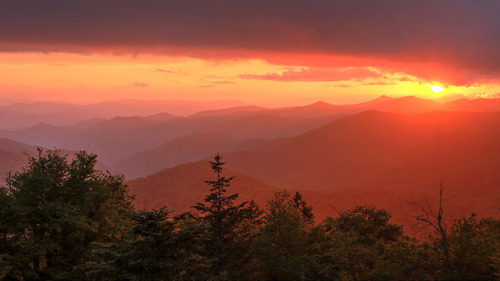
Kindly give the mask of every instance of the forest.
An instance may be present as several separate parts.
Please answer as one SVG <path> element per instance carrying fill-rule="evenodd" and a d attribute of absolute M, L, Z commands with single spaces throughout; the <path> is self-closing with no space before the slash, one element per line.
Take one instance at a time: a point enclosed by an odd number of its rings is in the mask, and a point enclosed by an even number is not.
<path fill-rule="evenodd" d="M 240 201 L 237 193 L 231 192 L 232 177 L 225 177 L 222 157 L 218 153 L 210 163 L 214 177 L 206 180 L 207 187 L 205 200 L 194 205 L 189 211 L 181 213 L 166 206 L 150 210 L 137 210 L 122 177 L 96 169 L 97 156 L 83 151 L 70 158 L 61 151 L 39 149 L 37 156 L 29 156 L 29 164 L 20 171 L 8 175 L 5 187 L 0 187 L 0 280 L 498 280 L 500 276 L 500 219 L 471 214 L 467 217 L 450 218 L 441 204 L 442 196 L 437 206 L 415 201 L 422 213 L 415 217 L 415 224 L 421 231 L 421 236 L 405 233 L 403 226 L 391 223 L 391 214 L 387 211 L 362 202 L 356 207 L 342 211 L 332 206 L 331 215 L 321 221 L 315 220 L 314 211 L 299 192 L 278 191 L 264 206 L 259 206 L 253 201 Z"/>

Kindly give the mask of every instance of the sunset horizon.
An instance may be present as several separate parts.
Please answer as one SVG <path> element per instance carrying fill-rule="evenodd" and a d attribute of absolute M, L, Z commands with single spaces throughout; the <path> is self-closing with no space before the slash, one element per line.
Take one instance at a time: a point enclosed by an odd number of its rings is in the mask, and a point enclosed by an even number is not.
<path fill-rule="evenodd" d="M 0 0 L 0 211 L 0 280 L 13 281 L 231 280 L 252 281 L 330 280 L 334 281 L 411 280 L 441 281 L 458 280 L 499 280 L 500 271 L 500 0 L 311 0 L 305 1 L 271 0 Z"/>
<path fill-rule="evenodd" d="M 500 97 L 462 96 L 444 96 L 424 97 L 417 95 L 403 95 L 399 96 L 393 95 L 382 94 L 367 97 L 364 99 L 344 101 L 339 101 L 323 99 L 305 99 L 297 101 L 284 100 L 280 102 L 269 102 L 253 103 L 238 99 L 218 99 L 192 100 L 179 98 L 151 99 L 137 98 L 133 97 L 129 98 L 124 98 L 83 101 L 69 100 L 8 100 L 0 101 L 0 107 L 6 107 L 18 105 L 54 104 L 68 104 L 80 106 L 84 106 L 101 104 L 127 102 L 173 102 L 198 103 L 202 104 L 207 103 L 212 104 L 218 109 L 249 106 L 257 106 L 271 109 L 275 109 L 291 107 L 298 107 L 312 105 L 318 103 L 324 103 L 332 105 L 346 106 L 366 103 L 386 98 L 392 99 L 411 98 L 415 98 L 425 100 L 430 100 L 440 104 L 443 104 L 460 100 L 495 100 L 500 99 Z M 201 107 L 198 111 L 205 111 Z M 197 113 L 196 110 L 192 112 Z"/>
<path fill-rule="evenodd" d="M 493 12 L 498 3 L 486 1 L 481 5 L 465 1 L 421 1 L 400 5 L 393 1 L 330 2 L 314 1 L 306 8 L 303 4 L 255 1 L 224 2 L 219 5 L 209 5 L 203 2 L 171 3 L 151 0 L 142 3 L 110 1 L 96 5 L 83 1 L 66 1 L 50 0 L 43 3 L 2 1 L 0 8 L 0 103 L 52 101 L 75 103 L 93 103 L 123 99 L 208 101 L 233 99 L 252 104 L 280 106 L 301 105 L 321 100 L 332 104 L 349 104 L 370 100 L 382 95 L 395 97 L 410 96 L 439 100 L 450 100 L 460 98 L 498 98 L 500 94 L 500 73 L 498 69 L 498 33 L 493 32 L 500 23 Z"/>

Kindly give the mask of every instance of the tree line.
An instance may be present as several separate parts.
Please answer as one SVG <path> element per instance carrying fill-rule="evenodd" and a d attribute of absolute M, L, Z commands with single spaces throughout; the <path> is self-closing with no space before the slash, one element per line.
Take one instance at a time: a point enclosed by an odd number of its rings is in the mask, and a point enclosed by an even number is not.
<path fill-rule="evenodd" d="M 155 210 L 136 210 L 121 177 L 95 170 L 96 155 L 79 152 L 72 161 L 59 151 L 39 149 L 37 157 L 29 157 L 29 164 L 21 171 L 8 176 L 6 187 L 0 188 L 0 280 L 356 280 L 499 280 L 500 219 L 480 218 L 474 215 L 453 220 L 448 228 L 440 207 L 436 214 L 428 205 L 420 204 L 423 212 L 417 221 L 437 231 L 422 239 L 416 239 L 404 234 L 402 226 L 390 223 L 391 213 L 373 206 L 358 206 L 346 211 L 333 211 L 331 216 L 316 223 L 312 208 L 308 205 L 300 193 L 291 194 L 285 190 L 277 192 L 263 209 L 253 202 L 238 202 L 238 195 L 228 191 L 232 178 L 224 177 L 222 157 L 218 154 L 210 164 L 214 173 L 214 179 L 206 181 L 208 193 L 204 201 L 193 206 L 193 211 L 175 215 L 166 207 Z"/>

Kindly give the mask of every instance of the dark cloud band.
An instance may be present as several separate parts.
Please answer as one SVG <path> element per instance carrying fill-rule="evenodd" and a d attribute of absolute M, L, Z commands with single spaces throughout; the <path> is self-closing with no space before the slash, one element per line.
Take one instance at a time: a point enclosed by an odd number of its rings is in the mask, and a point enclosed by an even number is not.
<path fill-rule="evenodd" d="M 0 0 L 0 50 L 9 51 L 35 50 L 54 51 L 96 52 L 106 50 L 114 52 L 166 52 L 183 55 L 202 56 L 225 54 L 240 55 L 264 53 L 312 53 L 384 58 L 389 61 L 414 62 L 435 62 L 455 68 L 466 78 L 475 79 L 495 77 L 500 74 L 500 16 L 500 0 L 433 0 L 403 1 L 399 0 L 305 1 L 276 0 L 272 1 L 225 1 L 187 0 L 181 1 L 147 0 L 140 1 L 120 0 L 91 1 L 87 0 L 48 0 L 42 1 Z"/>

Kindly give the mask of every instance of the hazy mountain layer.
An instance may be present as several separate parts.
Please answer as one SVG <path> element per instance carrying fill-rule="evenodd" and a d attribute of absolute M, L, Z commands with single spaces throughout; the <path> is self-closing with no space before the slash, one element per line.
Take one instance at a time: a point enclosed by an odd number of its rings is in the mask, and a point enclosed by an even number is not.
<path fill-rule="evenodd" d="M 270 141 L 253 150 L 228 153 L 223 155 L 229 169 L 239 172 L 241 177 L 248 175 L 277 188 L 303 191 L 306 200 L 314 206 L 316 214 L 320 217 L 336 214 L 334 208 L 344 209 L 361 204 L 374 204 L 395 213 L 395 221 L 410 226 L 414 221 L 412 215 L 418 214 L 419 210 L 407 202 L 428 198 L 432 203 L 438 198 L 439 186 L 443 182 L 446 209 L 448 214 L 456 216 L 467 215 L 474 212 L 482 216 L 498 216 L 500 177 L 500 113 L 473 113 L 435 112 L 419 115 L 407 115 L 369 111 L 340 119 L 298 136 Z M 141 206 L 150 208 L 159 205 L 162 199 L 169 204 L 174 204 L 177 211 L 194 203 L 192 195 L 184 195 L 196 181 L 201 187 L 210 174 L 199 175 L 203 165 L 197 162 L 168 169 L 149 177 L 140 179 L 148 195 L 141 195 Z M 162 192 L 169 194 L 153 205 L 144 196 L 154 197 Z M 256 197 L 261 202 L 268 198 L 270 192 L 264 192 Z M 142 193 L 134 186 L 134 193 Z M 137 183 L 131 180 L 131 187 Z M 201 188 L 194 193 L 202 192 Z"/>
<path fill-rule="evenodd" d="M 0 128 L 9 129 L 20 128 L 32 126 L 40 122 L 44 122 L 60 126 L 65 125 L 69 125 L 86 119 L 97 118 L 110 118 L 118 116 L 130 116 L 139 115 L 143 116 L 157 114 L 164 112 L 176 115 L 187 115 L 195 113 L 202 110 L 208 110 L 239 106 L 245 105 L 245 103 L 237 101 L 226 100 L 206 102 L 171 100 L 159 100 L 155 101 L 135 100 L 121 100 L 85 105 L 80 105 L 64 103 L 41 102 L 37 103 L 18 103 L 0 107 Z"/>
<path fill-rule="evenodd" d="M 203 111 L 187 117 L 177 117 L 163 111 L 169 106 L 173 107 L 176 103 L 138 103 L 137 108 L 133 108 L 134 101 L 124 101 L 95 105 L 96 108 L 104 109 L 121 104 L 120 112 L 139 112 L 147 109 L 146 105 L 152 105 L 149 111 L 156 110 L 163 112 L 154 115 L 86 119 L 71 126 L 57 126 L 43 122 L 26 129 L 15 131 L 0 131 L 0 136 L 31 145 L 89 151 L 98 154 L 100 160 L 121 170 L 130 178 L 147 175 L 167 167 L 204 158 L 215 151 L 227 152 L 241 150 L 252 150 L 258 148 L 256 139 L 272 140 L 277 138 L 292 137 L 327 124 L 341 118 L 371 109 L 393 112 L 420 114 L 434 110 L 451 111 L 500 111 L 500 99 L 459 100 L 442 104 L 432 101 L 413 97 L 393 98 L 383 96 L 372 101 L 353 105 L 335 105 L 319 102 L 310 105 L 275 109 L 269 109 L 252 106 L 240 106 L 223 109 Z M 402 157 L 397 153 L 388 153 L 375 145 L 369 152 L 370 144 L 360 144 L 367 147 L 364 151 L 357 148 L 352 151 L 346 144 L 356 143 L 356 138 L 335 138 L 331 141 L 344 149 L 329 157 L 340 157 L 336 163 L 325 163 L 324 167 L 340 165 L 340 175 L 348 175 L 352 172 L 348 165 L 354 161 L 354 167 L 360 167 L 357 154 L 365 155 L 378 154 L 367 158 L 366 163 L 378 158 Z M 51 113 L 67 110 L 66 105 L 59 108 L 53 104 L 24 105 L 19 104 L 9 107 L 28 114 Z M 287 178 L 288 168 L 282 167 L 283 175 L 270 169 L 275 175 L 272 179 L 263 177 L 275 184 L 294 184 L 299 183 L 294 177 L 301 177 L 302 171 L 293 170 L 293 177 L 283 181 L 280 177 Z M 372 144 L 381 143 L 379 139 L 391 134 L 382 122 L 372 135 L 360 133 L 359 139 L 373 139 Z M 338 177 L 337 182 L 342 183 L 342 176 L 317 171 L 328 168 L 315 167 L 315 173 L 324 173 L 331 177 Z M 295 149 L 284 158 L 291 157 L 304 149 L 298 139 L 295 145 L 301 148 Z M 314 149 L 321 149 L 325 144 L 317 145 L 312 141 L 303 141 Z M 269 150 L 274 145 L 278 145 L 287 140 L 277 140 L 262 149 Z M 212 139 L 214 135 L 226 136 L 233 141 Z M 327 133 L 316 138 L 319 143 L 330 138 Z M 379 173 L 366 164 L 376 180 Z M 354 123 L 348 126 L 355 130 L 360 128 Z M 399 145 L 387 144 L 389 148 L 397 149 Z M 90 115 L 98 111 L 87 108 Z M 319 154 L 329 155 L 327 151 L 318 151 Z M 435 148 L 441 151 L 446 151 L 446 145 L 442 145 L 445 149 Z M 116 111 L 111 110 L 105 114 L 112 114 Z M 313 157 L 304 155 L 304 160 Z M 413 137 L 404 142 L 411 143 Z M 415 149 L 405 148 L 410 151 L 418 151 Z M 71 108 L 76 112 L 81 109 Z M 252 157 L 258 157 L 256 152 Z M 259 176 L 260 171 L 254 171 Z"/>

